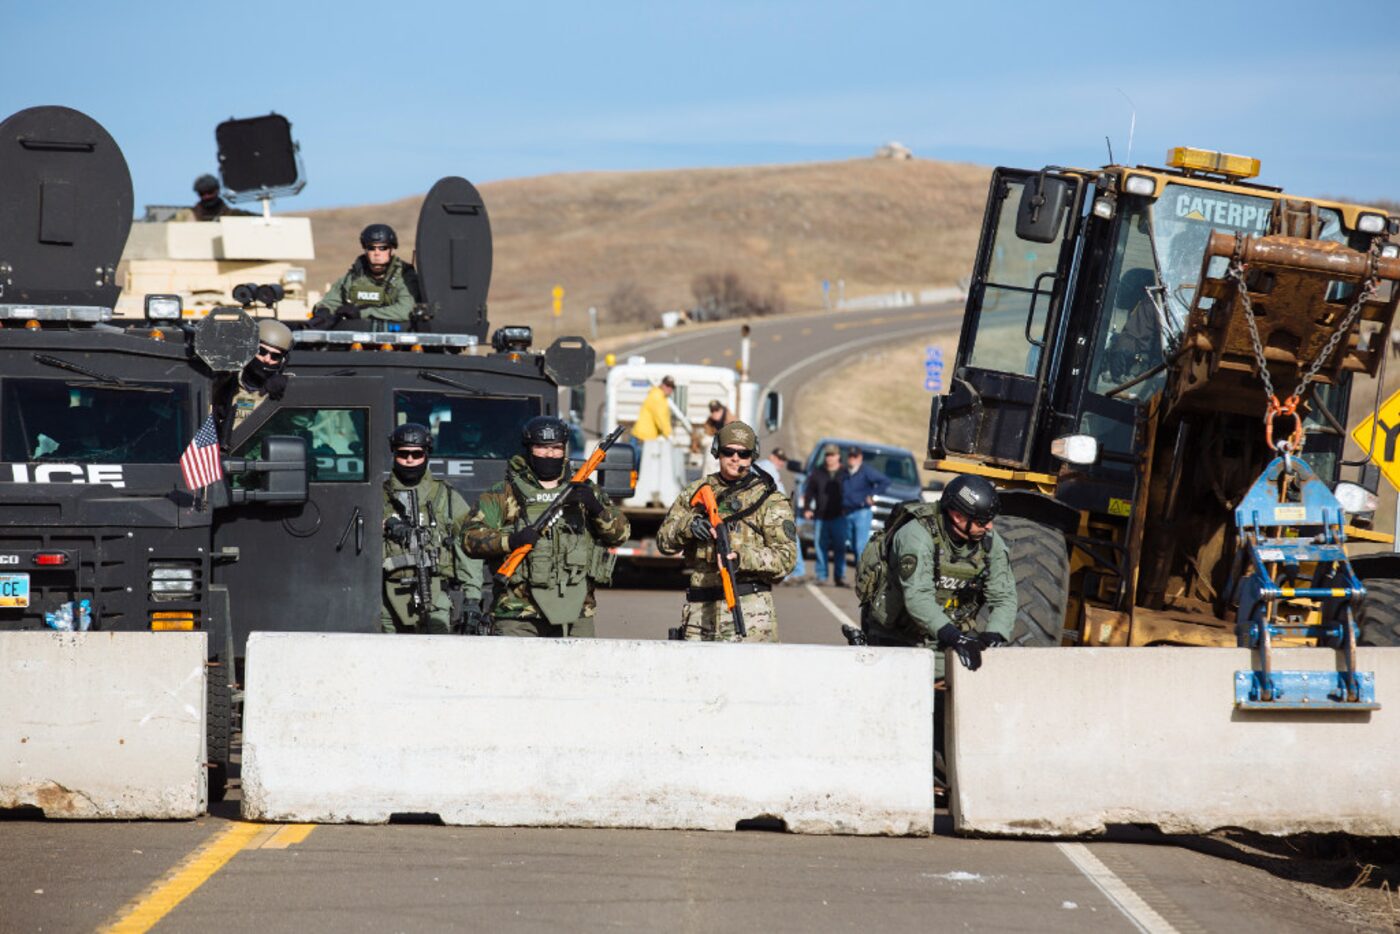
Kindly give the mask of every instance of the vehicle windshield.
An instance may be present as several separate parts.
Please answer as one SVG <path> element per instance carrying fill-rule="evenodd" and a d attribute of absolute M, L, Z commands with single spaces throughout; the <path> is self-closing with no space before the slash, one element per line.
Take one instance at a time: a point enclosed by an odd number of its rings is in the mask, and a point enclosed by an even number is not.
<path fill-rule="evenodd" d="M 398 391 L 394 393 L 395 426 L 413 422 L 428 426 L 434 438 L 433 457 L 469 459 L 507 459 L 521 452 L 521 429 L 525 422 L 540 413 L 539 399 L 493 397 L 430 391 Z"/>
<path fill-rule="evenodd" d="M 188 386 L 180 383 L 142 384 L 142 391 L 72 380 L 7 378 L 0 383 L 0 454 L 6 462 L 51 461 L 85 463 L 175 464 L 194 432 L 187 422 Z"/>
<path fill-rule="evenodd" d="M 917 467 L 913 458 L 909 454 L 893 453 L 878 453 L 866 452 L 864 462 L 896 483 L 919 485 Z"/>

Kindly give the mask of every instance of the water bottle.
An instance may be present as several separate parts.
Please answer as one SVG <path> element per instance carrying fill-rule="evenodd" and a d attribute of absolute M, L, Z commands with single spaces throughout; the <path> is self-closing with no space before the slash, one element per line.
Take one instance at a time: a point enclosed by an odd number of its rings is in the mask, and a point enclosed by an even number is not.
<path fill-rule="evenodd" d="M 77 611 L 75 623 L 77 631 L 85 632 L 89 630 L 91 623 L 92 611 L 90 599 L 85 598 L 77 603 Z"/>

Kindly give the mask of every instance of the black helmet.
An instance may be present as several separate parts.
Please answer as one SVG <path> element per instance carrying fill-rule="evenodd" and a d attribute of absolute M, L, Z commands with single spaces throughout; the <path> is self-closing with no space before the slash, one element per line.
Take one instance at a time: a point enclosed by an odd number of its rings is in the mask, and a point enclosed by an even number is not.
<path fill-rule="evenodd" d="M 198 177 L 194 183 L 193 188 L 196 193 L 202 195 L 216 192 L 220 189 L 220 184 L 217 178 L 209 174 L 205 174 Z"/>
<path fill-rule="evenodd" d="M 364 228 L 360 236 L 360 244 L 363 249 L 368 249 L 371 244 L 385 244 L 394 249 L 398 249 L 398 238 L 393 228 L 383 223 L 373 223 Z"/>
<path fill-rule="evenodd" d="M 522 431 L 522 444 L 526 446 L 548 444 L 567 444 L 569 439 L 569 432 L 567 424 L 561 419 L 551 416 L 537 416 L 526 422 Z"/>
<path fill-rule="evenodd" d="M 986 478 L 974 475 L 960 475 L 950 481 L 943 491 L 939 501 L 943 512 L 953 509 L 979 522 L 986 522 L 995 518 L 1000 509 L 999 497 L 995 488 Z"/>
<path fill-rule="evenodd" d="M 420 447 L 431 454 L 433 447 L 433 440 L 432 435 L 428 427 L 418 423 L 409 422 L 397 427 L 389 437 L 389 445 L 392 451 L 402 447 Z"/>

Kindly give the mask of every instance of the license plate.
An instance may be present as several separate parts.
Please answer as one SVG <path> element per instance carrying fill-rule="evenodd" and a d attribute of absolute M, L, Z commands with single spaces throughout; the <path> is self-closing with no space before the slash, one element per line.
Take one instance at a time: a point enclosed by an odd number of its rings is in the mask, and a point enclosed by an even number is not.
<path fill-rule="evenodd" d="M 0 574 L 0 607 L 28 607 L 30 600 L 29 575 L 25 573 Z"/>

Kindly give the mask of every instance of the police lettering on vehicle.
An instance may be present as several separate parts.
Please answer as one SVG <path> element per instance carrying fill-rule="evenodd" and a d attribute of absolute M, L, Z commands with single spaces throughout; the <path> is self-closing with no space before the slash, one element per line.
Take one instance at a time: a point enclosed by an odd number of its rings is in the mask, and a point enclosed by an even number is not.
<path fill-rule="evenodd" d="M 0 556 L 0 565 L 15 565 L 19 564 L 19 555 L 5 554 Z"/>
<path fill-rule="evenodd" d="M 1176 195 L 1174 209 L 1177 217 L 1263 234 L 1268 231 L 1272 210 L 1268 203 L 1242 203 L 1235 199 L 1211 197 L 1202 193 L 1181 193 Z"/>
<path fill-rule="evenodd" d="M 81 465 L 77 464 L 49 463 L 33 465 L 16 463 L 9 465 L 11 483 L 44 483 L 107 484 L 117 488 L 125 488 L 124 465 L 100 464 Z"/>

